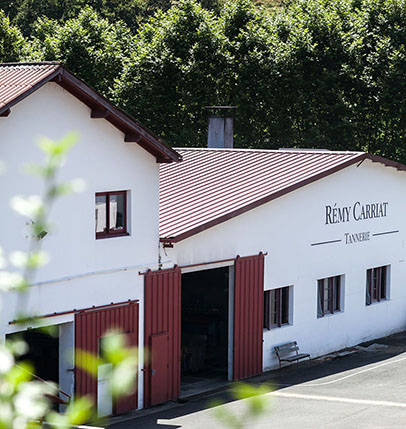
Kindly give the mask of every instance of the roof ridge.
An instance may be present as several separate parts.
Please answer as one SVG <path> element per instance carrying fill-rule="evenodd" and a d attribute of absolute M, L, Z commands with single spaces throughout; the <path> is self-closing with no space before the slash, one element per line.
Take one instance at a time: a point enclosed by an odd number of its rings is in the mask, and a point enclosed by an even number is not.
<path fill-rule="evenodd" d="M 253 152 L 276 153 L 294 153 L 329 154 L 363 154 L 366 152 L 360 151 L 341 151 L 321 149 L 296 149 L 294 148 L 274 149 L 254 148 L 256 149 L 246 148 L 212 148 L 204 147 L 200 148 L 196 147 L 174 147 L 173 149 L 177 151 L 196 151 L 231 152 Z"/>

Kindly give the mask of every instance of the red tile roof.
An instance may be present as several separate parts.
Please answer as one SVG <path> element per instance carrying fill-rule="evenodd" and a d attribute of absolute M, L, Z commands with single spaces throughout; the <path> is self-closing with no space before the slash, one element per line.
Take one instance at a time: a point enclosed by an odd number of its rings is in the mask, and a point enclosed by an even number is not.
<path fill-rule="evenodd" d="M 60 63 L 45 63 L 43 64 L 20 64 L 10 65 L 6 64 L 0 65 L 0 107 L 5 106 L 30 89 L 54 72 L 60 67 Z"/>
<path fill-rule="evenodd" d="M 13 106 L 50 81 L 53 81 L 60 85 L 81 101 L 89 106 L 95 114 L 94 118 L 104 118 L 125 134 L 125 141 L 136 143 L 156 157 L 158 162 L 164 162 L 181 161 L 180 155 L 133 118 L 116 107 L 84 82 L 77 78 L 58 62 L 43 62 L 41 63 L 10 63 L 0 64 L 0 116 L 7 116 Z"/>
<path fill-rule="evenodd" d="M 305 150 L 254 150 L 232 149 L 176 149 L 183 156 L 183 162 L 169 165 L 161 165 L 160 176 L 160 236 L 162 242 L 177 242 L 265 203 L 305 185 L 367 158 L 402 170 L 406 167 L 400 164 L 361 152 L 342 152 Z"/>

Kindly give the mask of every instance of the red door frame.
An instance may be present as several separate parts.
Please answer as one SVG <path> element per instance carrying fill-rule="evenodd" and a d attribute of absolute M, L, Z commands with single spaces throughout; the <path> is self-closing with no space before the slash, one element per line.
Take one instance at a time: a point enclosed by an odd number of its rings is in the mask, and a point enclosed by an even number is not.
<path fill-rule="evenodd" d="M 138 301 L 129 301 L 125 304 L 119 304 L 100 309 L 91 309 L 75 313 L 75 393 L 78 397 L 87 395 L 91 397 L 96 405 L 97 403 L 97 376 L 87 371 L 83 371 L 80 367 L 92 367 L 96 369 L 95 373 L 97 374 L 97 357 L 99 352 L 99 340 L 108 331 L 115 328 L 127 334 L 130 345 L 134 347 L 138 346 L 139 320 L 139 306 Z M 122 413 L 136 409 L 138 404 L 138 394 L 136 389 L 135 393 L 119 401 L 115 406 L 115 413 Z M 81 351 L 87 352 L 84 354 L 79 352 Z"/>
<path fill-rule="evenodd" d="M 144 339 L 146 361 L 144 367 L 144 403 L 146 407 L 157 404 L 162 396 L 162 392 L 157 393 L 152 390 L 152 369 L 150 357 L 154 352 L 151 348 L 153 335 L 168 333 L 168 368 L 166 388 L 167 390 L 167 400 L 172 400 L 179 397 L 180 391 L 181 329 L 180 321 L 181 317 L 181 269 L 176 266 L 172 269 L 153 271 L 149 270 L 145 275 L 145 316 Z"/>

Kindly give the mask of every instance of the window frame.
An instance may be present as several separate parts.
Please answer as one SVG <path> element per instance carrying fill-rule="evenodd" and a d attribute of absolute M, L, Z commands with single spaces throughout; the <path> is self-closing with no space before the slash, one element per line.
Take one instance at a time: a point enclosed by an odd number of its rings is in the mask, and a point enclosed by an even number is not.
<path fill-rule="evenodd" d="M 264 314 L 263 329 L 271 330 L 277 328 L 284 326 L 290 325 L 290 314 L 291 286 L 286 286 L 280 288 L 272 289 L 264 291 Z M 272 323 L 272 305 L 273 294 L 275 294 L 276 309 L 276 324 Z M 283 290 L 286 290 L 286 300 L 283 299 Z M 284 312 L 286 316 L 286 321 L 283 320 L 283 316 Z"/>
<path fill-rule="evenodd" d="M 332 315 L 342 311 L 341 296 L 342 298 L 342 279 L 343 275 L 337 275 L 319 279 L 318 278 L 317 285 L 317 297 L 318 303 L 317 314 L 317 318 L 322 318 L 327 315 Z M 324 306 L 325 298 L 325 283 L 327 280 L 328 296 L 327 300 L 328 308 L 325 312 Z"/>
<path fill-rule="evenodd" d="M 389 281 L 388 277 L 389 269 L 390 265 L 385 265 L 383 266 L 375 267 L 367 269 L 366 274 L 366 306 L 388 300 L 388 293 Z M 385 294 L 382 297 L 382 292 Z"/>
<path fill-rule="evenodd" d="M 100 232 L 95 231 L 96 239 L 101 239 L 113 237 L 125 236 L 129 235 L 128 229 L 127 216 L 127 206 L 128 192 L 125 190 L 119 190 L 121 191 L 97 192 L 95 195 L 95 199 L 102 196 L 106 197 L 106 231 Z M 124 195 L 124 216 L 123 223 L 124 227 L 122 230 L 112 231 L 110 229 L 110 195 Z"/>

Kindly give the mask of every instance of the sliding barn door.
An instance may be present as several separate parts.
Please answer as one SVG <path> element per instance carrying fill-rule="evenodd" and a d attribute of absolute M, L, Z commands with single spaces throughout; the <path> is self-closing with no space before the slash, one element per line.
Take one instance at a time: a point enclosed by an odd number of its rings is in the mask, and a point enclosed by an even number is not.
<path fill-rule="evenodd" d="M 180 393 L 180 373 L 181 329 L 180 321 L 181 315 L 181 270 L 177 267 L 168 270 L 150 271 L 145 275 L 145 338 L 146 358 L 144 391 L 145 389 L 145 406 L 151 406 L 178 398 Z"/>
<path fill-rule="evenodd" d="M 237 257 L 235 264 L 235 287 L 234 310 L 234 348 L 233 371 L 233 380 L 239 380 L 262 373 L 263 339 L 264 265 L 264 256 L 261 252 L 259 255 L 247 257 Z"/>
<path fill-rule="evenodd" d="M 86 395 L 92 397 L 95 404 L 98 404 L 98 381 L 97 374 L 98 370 L 97 359 L 99 355 L 100 341 L 108 332 L 114 329 L 126 334 L 127 342 L 133 347 L 138 347 L 138 337 L 139 305 L 135 302 L 129 302 L 128 304 L 96 310 L 83 311 L 75 314 L 75 348 L 76 352 L 75 361 L 75 392 L 78 397 Z M 134 393 L 122 398 L 111 407 L 114 414 L 124 413 L 133 410 L 137 408 L 137 390 Z M 84 371 L 82 367 L 92 369 L 92 371 Z"/>

